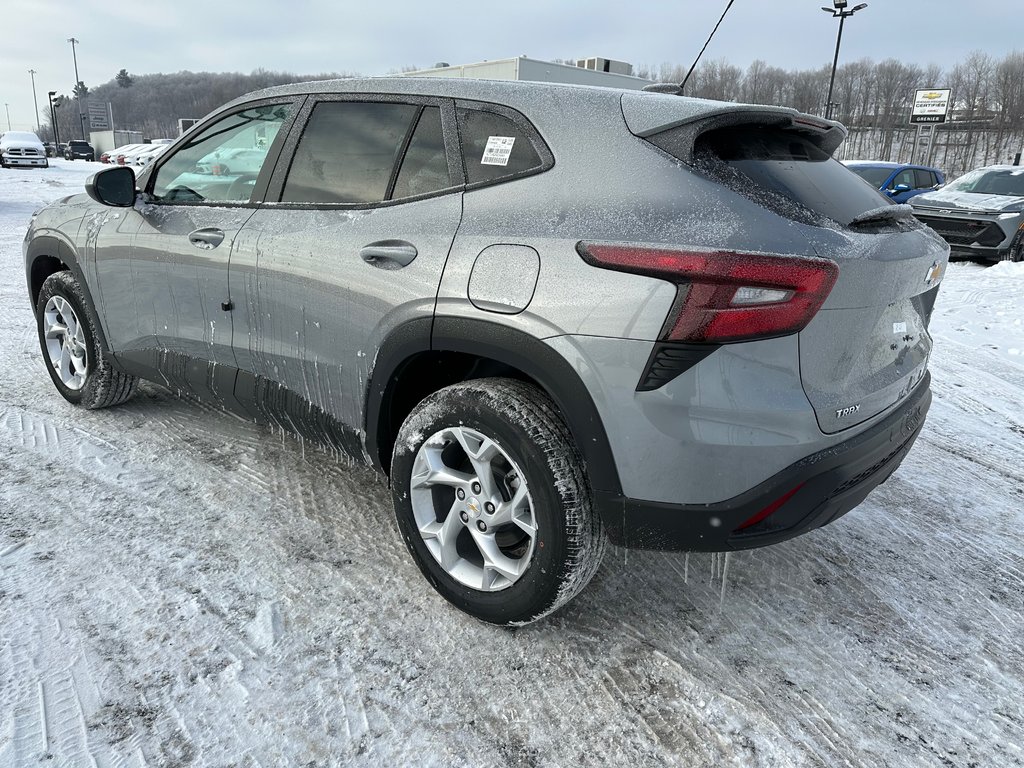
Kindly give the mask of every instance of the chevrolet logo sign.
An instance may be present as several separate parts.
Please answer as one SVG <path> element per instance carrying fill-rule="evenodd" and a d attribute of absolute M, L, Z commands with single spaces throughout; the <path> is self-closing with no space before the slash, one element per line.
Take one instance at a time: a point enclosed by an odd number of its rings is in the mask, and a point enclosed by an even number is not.
<path fill-rule="evenodd" d="M 942 98 L 943 94 L 936 92 L 929 92 L 921 95 L 921 98 L 929 100 L 934 100 Z"/>

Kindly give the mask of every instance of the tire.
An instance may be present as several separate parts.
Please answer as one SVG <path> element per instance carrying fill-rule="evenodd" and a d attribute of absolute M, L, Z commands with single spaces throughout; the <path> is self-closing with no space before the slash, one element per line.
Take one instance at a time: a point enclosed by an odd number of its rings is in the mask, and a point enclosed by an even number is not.
<path fill-rule="evenodd" d="M 36 306 L 37 330 L 45 365 L 56 388 L 65 399 L 88 410 L 122 404 L 133 396 L 137 388 L 137 378 L 114 369 L 104 355 L 99 339 L 97 318 L 80 285 L 70 270 L 51 274 L 43 283 Z"/>
<path fill-rule="evenodd" d="M 551 400 L 536 387 L 513 379 L 492 378 L 468 381 L 442 389 L 422 401 L 404 421 L 396 440 L 391 469 L 392 492 L 398 525 L 407 546 L 425 577 L 444 598 L 473 617 L 498 625 L 520 625 L 540 619 L 561 607 L 583 590 L 598 569 L 606 544 L 603 527 L 593 507 L 580 453 Z"/>
<path fill-rule="evenodd" d="M 1020 230 L 1017 234 L 1012 242 L 1010 247 L 1000 260 L 1018 263 L 1024 261 L 1024 230 Z"/>

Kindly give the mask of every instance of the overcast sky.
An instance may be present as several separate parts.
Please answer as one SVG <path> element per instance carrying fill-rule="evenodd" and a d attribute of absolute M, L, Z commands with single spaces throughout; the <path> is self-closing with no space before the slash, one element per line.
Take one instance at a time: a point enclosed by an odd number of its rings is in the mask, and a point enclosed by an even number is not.
<path fill-rule="evenodd" d="M 561 2 L 557 0 L 474 3 L 439 0 L 381 0 L 355 3 L 342 0 L 167 0 L 155 4 L 90 0 L 3 0 L 5 33 L 0 38 L 0 98 L 9 105 L 11 127 L 23 130 L 35 127 L 30 69 L 34 69 L 41 110 L 46 108 L 48 90 L 69 93 L 75 82 L 70 36 L 78 39 L 78 75 L 89 87 L 107 82 L 123 67 L 133 74 L 182 71 L 250 71 L 259 68 L 305 74 L 339 71 L 376 75 L 405 66 L 428 67 L 439 61 L 457 64 L 522 55 L 542 59 L 602 56 L 638 64 L 691 63 L 725 6 L 727 0 L 674 0 Z M 977 48 L 999 57 L 1023 46 L 1020 0 L 871 0 L 868 7 L 846 22 L 840 61 L 896 57 L 908 63 L 950 65 Z M 838 22 L 819 9 L 830 0 L 736 0 L 704 58 L 724 58 L 744 68 L 756 58 L 784 68 L 808 68 L 831 63 Z M 0 114 L 0 130 L 7 130 L 6 114 Z"/>

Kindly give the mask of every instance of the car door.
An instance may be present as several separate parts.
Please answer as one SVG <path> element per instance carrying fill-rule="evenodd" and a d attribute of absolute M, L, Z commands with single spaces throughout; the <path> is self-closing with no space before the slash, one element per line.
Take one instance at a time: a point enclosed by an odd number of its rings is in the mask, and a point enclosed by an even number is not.
<path fill-rule="evenodd" d="M 136 314 L 141 327 L 141 336 L 153 339 L 156 347 L 137 351 L 144 364 L 155 366 L 168 384 L 202 396 L 221 398 L 233 388 L 235 362 L 231 346 L 232 331 L 228 287 L 228 263 L 237 234 L 256 209 L 251 197 L 264 188 L 291 119 L 297 114 L 298 98 L 252 102 L 212 121 L 192 134 L 192 138 L 164 156 L 148 179 L 143 195 L 130 214 L 139 219 L 132 242 L 130 265 Z M 226 170 L 216 164 L 219 155 L 246 150 L 246 162 Z"/>
<path fill-rule="evenodd" d="M 913 169 L 902 169 L 893 176 L 889 183 L 887 188 L 892 200 L 898 203 L 902 203 L 914 195 L 914 188 L 916 184 L 915 174 Z M 908 188 L 897 192 L 896 187 L 900 185 L 904 185 Z"/>
<path fill-rule="evenodd" d="M 370 369 L 382 341 L 402 323 L 432 317 L 440 278 L 461 217 L 462 168 L 458 159 L 453 107 L 443 100 L 406 96 L 381 99 L 361 95 L 356 98 L 322 98 L 307 104 L 294 129 L 294 152 L 280 161 L 267 200 L 248 220 L 231 259 L 230 285 L 234 311 L 234 349 L 239 368 L 252 374 L 247 380 L 241 375 L 236 396 L 266 417 L 358 454 L 362 447 L 356 435 L 362 424 L 362 410 Z"/>

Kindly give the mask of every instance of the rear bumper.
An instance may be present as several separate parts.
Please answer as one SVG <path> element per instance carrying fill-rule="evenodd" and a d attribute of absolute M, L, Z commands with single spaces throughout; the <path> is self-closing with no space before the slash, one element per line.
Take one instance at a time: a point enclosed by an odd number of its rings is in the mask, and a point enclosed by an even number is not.
<path fill-rule="evenodd" d="M 647 502 L 595 490 L 595 503 L 613 543 L 629 547 L 660 550 L 727 551 L 755 548 L 780 542 L 831 522 L 857 506 L 899 466 L 921 431 L 931 400 L 929 373 L 911 396 L 888 417 L 853 438 L 793 464 L 747 492 L 725 502 L 693 505 Z M 775 505 L 771 512 L 754 524 L 741 527 Z"/>

